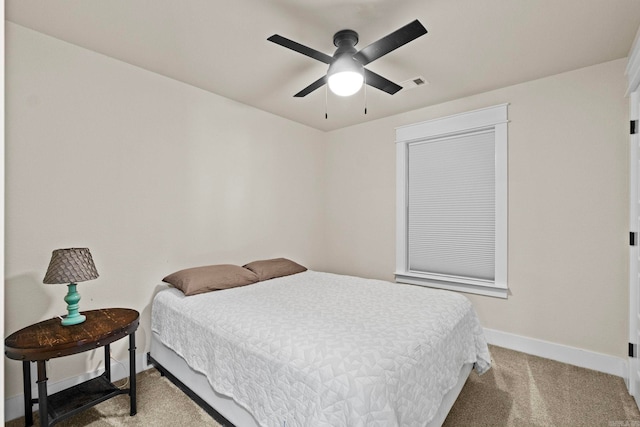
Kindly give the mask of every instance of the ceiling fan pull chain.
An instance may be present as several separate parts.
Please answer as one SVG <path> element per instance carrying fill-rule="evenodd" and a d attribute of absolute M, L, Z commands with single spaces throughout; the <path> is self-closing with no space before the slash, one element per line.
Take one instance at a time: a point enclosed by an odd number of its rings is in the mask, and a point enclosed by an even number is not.
<path fill-rule="evenodd" d="M 325 86 L 325 119 L 328 119 L 328 89 L 326 85 Z"/>
<path fill-rule="evenodd" d="M 366 72 L 364 75 L 364 85 L 363 83 L 364 89 L 364 113 L 366 116 L 367 112 L 367 87 L 366 76 Z"/>

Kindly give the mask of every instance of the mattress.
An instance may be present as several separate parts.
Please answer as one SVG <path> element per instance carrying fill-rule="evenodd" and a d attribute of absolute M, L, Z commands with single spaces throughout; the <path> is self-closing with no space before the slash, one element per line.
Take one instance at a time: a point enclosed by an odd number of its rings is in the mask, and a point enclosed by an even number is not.
<path fill-rule="evenodd" d="M 182 357 L 192 369 L 205 375 L 214 390 L 233 399 L 248 410 L 261 426 L 423 426 L 433 418 L 445 394 L 455 386 L 461 367 L 466 363 L 475 363 L 475 368 L 480 374 L 490 368 L 490 357 L 480 324 L 469 300 L 461 294 L 415 286 L 309 271 L 266 281 L 247 286 L 188 297 L 172 288 L 159 292 L 154 299 L 152 311 L 152 329 L 162 343 Z"/>

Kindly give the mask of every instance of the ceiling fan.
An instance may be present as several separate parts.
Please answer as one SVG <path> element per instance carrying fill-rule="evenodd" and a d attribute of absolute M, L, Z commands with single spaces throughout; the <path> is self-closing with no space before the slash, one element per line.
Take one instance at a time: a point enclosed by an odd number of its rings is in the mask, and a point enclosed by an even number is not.
<path fill-rule="evenodd" d="M 332 57 L 328 55 L 276 34 L 271 36 L 267 40 L 300 53 L 329 65 L 327 74 L 297 93 L 293 97 L 304 97 L 325 84 L 336 94 L 342 96 L 349 96 L 359 91 L 363 83 L 381 90 L 392 95 L 399 91 L 402 87 L 379 75 L 363 67 L 364 66 L 427 33 L 426 29 L 418 20 L 414 21 L 378 40 L 358 51 L 354 48 L 359 39 L 357 32 L 350 30 L 342 30 L 336 33 L 333 38 L 334 44 L 337 48 Z"/>

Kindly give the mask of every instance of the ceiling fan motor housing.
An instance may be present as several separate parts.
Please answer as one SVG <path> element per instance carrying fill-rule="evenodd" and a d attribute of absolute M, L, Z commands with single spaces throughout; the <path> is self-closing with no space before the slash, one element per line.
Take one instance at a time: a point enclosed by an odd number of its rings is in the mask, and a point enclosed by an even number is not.
<path fill-rule="evenodd" d="M 333 56 L 333 60 L 330 65 L 329 70 L 329 75 L 337 71 L 336 68 L 353 68 L 357 69 L 362 66 L 352 57 L 357 51 L 355 47 L 359 40 L 357 32 L 348 29 L 346 30 L 341 30 L 334 35 L 334 44 L 337 48 Z M 352 62 L 358 65 L 349 65 Z"/>
<path fill-rule="evenodd" d="M 333 41 L 334 45 L 339 48 L 344 47 L 350 47 L 352 48 L 358 43 L 359 39 L 357 32 L 347 29 L 346 30 L 342 30 L 334 34 Z"/>

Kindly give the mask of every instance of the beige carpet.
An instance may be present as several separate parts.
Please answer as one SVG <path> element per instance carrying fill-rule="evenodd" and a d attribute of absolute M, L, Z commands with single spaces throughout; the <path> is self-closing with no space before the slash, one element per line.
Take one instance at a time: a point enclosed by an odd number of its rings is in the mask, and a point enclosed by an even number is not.
<path fill-rule="evenodd" d="M 640 414 L 632 398 L 628 395 L 624 382 L 621 378 L 544 359 L 492 346 L 493 368 L 483 376 L 472 373 L 445 423 L 446 427 L 461 426 L 465 427 L 482 426 L 492 427 L 511 426 L 566 426 L 640 427 Z M 220 426 L 211 417 L 153 368 L 137 375 L 138 397 L 138 415 L 129 417 L 128 396 L 122 395 L 105 402 L 58 425 L 63 426 L 88 426 L 95 427 L 118 426 Z M 6 427 L 24 427 L 24 417 L 7 423 Z"/>
<path fill-rule="evenodd" d="M 490 346 L 493 368 L 482 376 L 472 373 L 445 422 L 445 427 L 462 426 L 594 426 L 617 427 L 640 427 L 640 413 L 621 378 L 497 347 Z"/>

